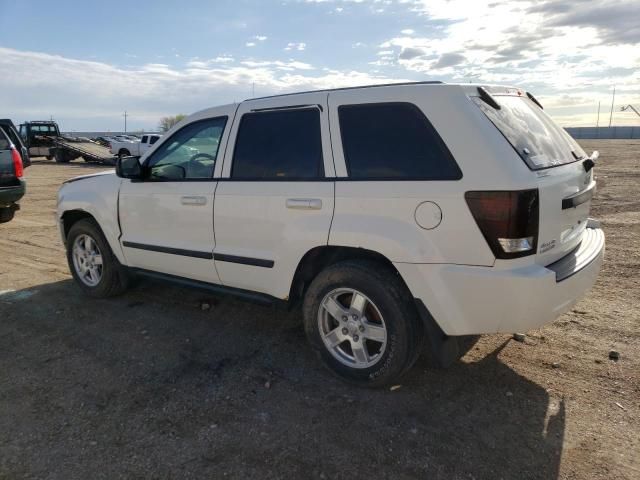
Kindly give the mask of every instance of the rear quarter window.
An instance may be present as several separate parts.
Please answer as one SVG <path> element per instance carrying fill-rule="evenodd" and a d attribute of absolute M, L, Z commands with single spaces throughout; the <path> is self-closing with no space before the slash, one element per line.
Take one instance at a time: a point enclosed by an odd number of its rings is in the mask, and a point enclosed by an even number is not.
<path fill-rule="evenodd" d="M 338 110 L 343 149 L 349 178 L 361 180 L 457 180 L 462 177 L 462 173 L 446 145 L 430 122 L 418 107 L 410 103 L 371 103 L 373 104 L 341 105 Z"/>
<path fill-rule="evenodd" d="M 3 129 L 1 127 L 0 130 L 0 150 L 8 150 L 10 146 L 10 144 L 9 140 L 6 136 Z"/>

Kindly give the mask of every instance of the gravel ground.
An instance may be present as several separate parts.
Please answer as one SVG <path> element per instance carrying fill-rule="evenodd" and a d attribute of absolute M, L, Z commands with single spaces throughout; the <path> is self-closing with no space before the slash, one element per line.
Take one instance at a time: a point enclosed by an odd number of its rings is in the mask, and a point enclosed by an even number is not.
<path fill-rule="evenodd" d="M 307 348 L 298 313 L 146 281 L 114 300 L 92 300 L 81 295 L 70 278 L 53 216 L 56 191 L 63 179 L 105 168 L 75 162 L 64 166 L 39 159 L 27 170 L 28 192 L 14 221 L 0 226 L 0 479 L 35 478 L 67 479 L 108 478 L 308 478 L 555 479 L 640 479 L 640 312 L 640 141 L 584 141 L 585 148 L 601 150 L 593 215 L 602 220 L 608 241 L 606 264 L 593 291 L 570 312 L 543 329 L 529 332 L 523 344 L 505 335 L 481 336 L 458 363 L 447 370 L 432 370 L 422 358 L 397 389 L 370 391 L 345 385 L 326 372 Z M 621 354 L 618 362 L 607 358 L 613 348 Z"/>

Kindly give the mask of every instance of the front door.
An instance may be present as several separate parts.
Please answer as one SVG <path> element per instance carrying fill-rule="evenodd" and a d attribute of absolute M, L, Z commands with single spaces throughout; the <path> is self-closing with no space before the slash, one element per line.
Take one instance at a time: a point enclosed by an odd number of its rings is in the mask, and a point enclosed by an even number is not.
<path fill-rule="evenodd" d="M 225 126 L 227 122 L 226 115 L 195 121 L 186 125 L 171 136 L 150 156 L 145 160 L 144 167 L 146 174 L 144 181 L 124 180 L 120 190 L 119 209 L 122 234 L 121 241 L 128 266 L 219 284 L 213 260 L 213 249 L 215 244 L 213 228 L 213 204 L 216 182 L 213 177 L 216 170 L 216 161 L 226 142 Z"/>
<path fill-rule="evenodd" d="M 301 258 L 314 247 L 326 245 L 333 213 L 334 195 L 334 172 L 328 132 L 326 92 L 305 96 L 303 102 L 295 96 L 287 97 L 290 107 L 282 104 L 282 99 L 268 99 L 246 102 L 239 107 L 231 134 L 236 140 L 227 150 L 223 172 L 216 191 L 215 202 L 215 263 L 222 283 L 227 286 L 261 292 L 280 298 L 288 296 L 292 277 Z"/>

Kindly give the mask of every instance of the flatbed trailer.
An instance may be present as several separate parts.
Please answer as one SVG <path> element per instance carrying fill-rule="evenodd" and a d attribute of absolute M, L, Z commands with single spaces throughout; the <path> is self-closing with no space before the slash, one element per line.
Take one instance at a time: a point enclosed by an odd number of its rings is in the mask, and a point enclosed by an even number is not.
<path fill-rule="evenodd" d="M 114 165 L 117 157 L 111 153 L 109 148 L 87 138 L 62 135 L 55 121 L 32 121 L 20 124 L 20 134 L 27 146 L 31 156 L 42 156 L 60 163 L 66 163 L 77 158 L 81 158 L 88 162 L 96 162 Z"/>
<path fill-rule="evenodd" d="M 59 136 L 55 137 L 45 136 L 53 145 L 50 149 L 50 156 L 54 157 L 57 162 L 64 163 L 80 157 L 89 162 L 94 162 L 105 163 L 114 165 L 117 157 L 110 152 L 109 148 L 86 138 L 78 137 L 65 137 Z"/>

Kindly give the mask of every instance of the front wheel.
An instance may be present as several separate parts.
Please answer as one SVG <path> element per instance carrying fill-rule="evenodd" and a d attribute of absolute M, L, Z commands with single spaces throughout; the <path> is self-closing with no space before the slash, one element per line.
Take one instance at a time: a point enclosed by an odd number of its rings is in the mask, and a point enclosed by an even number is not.
<path fill-rule="evenodd" d="M 114 255 L 98 225 L 92 219 L 81 219 L 71 227 L 67 239 L 67 258 L 70 270 L 74 278 L 83 291 L 90 296 L 98 298 L 104 298 L 120 294 L 126 289 L 128 282 L 127 273 Z"/>
<path fill-rule="evenodd" d="M 413 365 L 423 345 L 423 328 L 410 295 L 396 272 L 386 266 L 366 261 L 350 261 L 338 263 L 327 268 L 314 279 L 305 295 L 303 307 L 305 330 L 310 343 L 319 356 L 331 371 L 343 379 L 362 386 L 378 387 L 394 382 Z"/>

